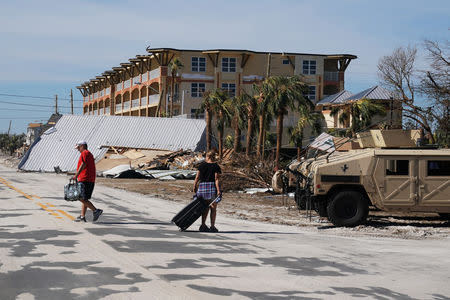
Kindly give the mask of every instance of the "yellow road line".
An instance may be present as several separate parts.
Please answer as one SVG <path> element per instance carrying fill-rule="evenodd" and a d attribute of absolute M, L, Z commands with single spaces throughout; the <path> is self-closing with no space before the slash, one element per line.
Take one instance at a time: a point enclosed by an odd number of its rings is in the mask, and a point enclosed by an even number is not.
<path fill-rule="evenodd" d="M 0 182 L 12 189 L 21 194 L 28 199 L 33 201 L 33 198 L 29 195 L 18 189 L 8 183 L 8 181 L 1 177 L 0 178 Z"/>
<path fill-rule="evenodd" d="M 58 211 L 56 213 L 54 210 L 48 208 L 47 206 L 54 207 L 56 207 L 55 206 L 49 203 L 45 203 L 48 205 L 45 205 L 39 202 L 34 202 L 43 209 L 48 212 L 56 218 L 59 219 L 64 219 L 57 213 L 58 212 L 60 213 L 71 220 L 74 220 L 75 218 L 69 214 L 62 210 L 55 210 Z M 8 187 L 22 195 L 28 199 L 32 201 L 34 201 L 33 197 L 41 199 L 40 198 L 40 197 L 36 195 L 29 195 L 17 188 L 12 185 L 5 179 L 1 177 L 0 178 L 0 182 Z"/>
<path fill-rule="evenodd" d="M 62 210 L 57 210 L 57 211 L 67 217 L 72 220 L 75 220 L 75 218 L 69 214 Z"/>

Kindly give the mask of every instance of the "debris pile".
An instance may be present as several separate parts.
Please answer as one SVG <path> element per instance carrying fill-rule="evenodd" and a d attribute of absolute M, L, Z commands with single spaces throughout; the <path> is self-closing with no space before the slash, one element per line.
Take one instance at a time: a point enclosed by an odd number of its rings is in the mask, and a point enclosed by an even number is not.
<path fill-rule="evenodd" d="M 195 177 L 198 165 L 205 160 L 204 154 L 187 150 L 181 150 L 173 152 L 166 152 L 146 150 L 130 149 L 123 149 L 111 148 L 103 161 L 99 162 L 99 166 L 108 166 L 109 168 L 103 169 L 103 176 L 114 178 L 139 178 L 167 180 L 184 179 L 194 179 Z M 236 153 L 231 149 L 225 149 L 222 160 L 219 163 L 222 168 L 222 187 L 223 191 L 238 190 L 244 190 L 248 188 L 269 188 L 271 185 L 271 180 L 274 167 L 274 159 L 269 159 L 262 161 L 255 157 L 247 158 L 245 154 Z"/>
<path fill-rule="evenodd" d="M 197 166 L 204 160 L 204 156 L 198 152 L 194 152 L 187 150 L 180 150 L 175 152 L 170 153 L 156 156 L 153 160 L 148 162 L 142 169 L 146 170 L 153 169 L 173 169 L 192 170 L 196 170 Z"/>
<path fill-rule="evenodd" d="M 275 167 L 274 160 L 267 159 L 262 161 L 255 157 L 246 158 L 246 154 L 234 153 L 227 158 L 223 160 L 220 164 L 222 168 L 222 187 L 223 191 L 230 191 L 243 190 L 247 188 L 252 188 L 263 187 L 268 188 L 270 187 L 274 168 Z"/>

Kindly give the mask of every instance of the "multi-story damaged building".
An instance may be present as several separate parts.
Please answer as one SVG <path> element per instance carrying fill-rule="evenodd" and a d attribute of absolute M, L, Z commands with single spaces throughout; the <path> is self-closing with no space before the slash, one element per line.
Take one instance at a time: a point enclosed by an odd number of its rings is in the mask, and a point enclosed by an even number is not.
<path fill-rule="evenodd" d="M 83 114 L 133 116 L 151 117 L 165 115 L 169 109 L 169 105 L 173 104 L 173 115 L 184 115 L 190 117 L 195 115 L 201 103 L 204 92 L 216 88 L 226 89 L 231 96 L 238 95 L 243 92 L 251 93 L 253 83 L 262 82 L 267 76 L 282 75 L 301 75 L 303 79 L 309 86 L 308 98 L 315 103 L 325 96 L 334 94 L 344 90 L 344 73 L 350 62 L 358 57 L 348 54 L 337 54 L 329 55 L 319 54 L 262 52 L 243 50 L 228 50 L 224 49 L 210 50 L 190 50 L 166 48 L 147 48 L 148 55 L 138 55 L 127 62 L 111 69 L 77 87 L 84 97 Z M 169 68 L 170 64 L 176 57 L 183 64 L 175 73 Z"/>

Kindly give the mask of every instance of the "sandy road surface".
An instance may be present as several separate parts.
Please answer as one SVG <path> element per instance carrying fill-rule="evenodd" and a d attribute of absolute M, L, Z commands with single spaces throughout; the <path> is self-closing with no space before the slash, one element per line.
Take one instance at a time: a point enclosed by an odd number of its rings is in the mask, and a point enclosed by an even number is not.
<path fill-rule="evenodd" d="M 324 232 L 311 232 L 298 227 L 259 223 L 219 216 L 218 224 L 219 234 L 180 232 L 167 221 L 181 208 L 182 204 L 98 185 L 94 192 L 94 203 L 105 211 L 97 223 L 74 224 L 71 219 L 78 214 L 79 204 L 66 202 L 61 198 L 62 188 L 68 178 L 62 175 L 21 173 L 0 165 L 0 299 L 183 299 L 212 299 L 230 297 L 234 299 L 433 299 L 450 299 L 450 272 L 450 238 L 419 240 L 339 236 Z"/>

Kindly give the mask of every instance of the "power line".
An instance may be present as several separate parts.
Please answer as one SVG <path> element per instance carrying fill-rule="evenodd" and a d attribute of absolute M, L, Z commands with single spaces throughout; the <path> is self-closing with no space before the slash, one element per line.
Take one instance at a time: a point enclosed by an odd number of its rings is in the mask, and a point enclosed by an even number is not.
<path fill-rule="evenodd" d="M 0 103 L 10 104 L 17 105 L 27 106 L 40 107 L 49 107 L 53 108 L 55 106 L 53 105 L 49 105 L 31 104 L 21 103 L 6 101 L 0 101 Z M 69 106 L 59 106 L 62 108 L 72 108 Z M 77 108 L 83 108 L 81 107 L 74 107 Z"/>
<path fill-rule="evenodd" d="M 9 94 L 0 93 L 0 96 L 16 97 L 25 98 L 45 99 L 54 100 L 54 97 L 40 96 L 23 95 Z M 58 98 L 61 100 L 71 100 L 70 98 Z M 72 101 L 78 101 L 82 102 L 84 101 L 79 99 L 75 99 Z"/>
<path fill-rule="evenodd" d="M 14 117 L 16 118 L 6 117 L 7 118 L 0 117 L 0 120 L 27 120 L 32 119 L 36 121 L 38 120 L 41 121 L 47 121 L 48 119 L 49 118 L 41 119 L 36 119 L 39 118 L 43 118 L 41 117 Z"/>
<path fill-rule="evenodd" d="M 13 111 L 25 111 L 42 112 L 47 112 L 51 113 L 51 110 L 47 110 L 31 109 L 14 108 L 3 108 L 0 110 L 4 111 L 2 110 Z"/>

